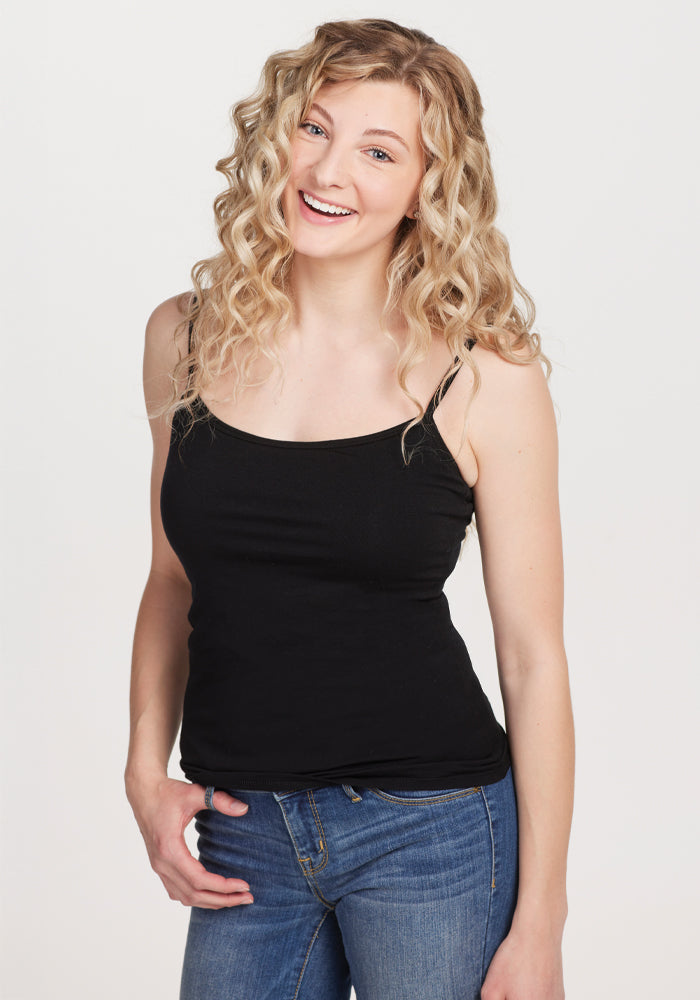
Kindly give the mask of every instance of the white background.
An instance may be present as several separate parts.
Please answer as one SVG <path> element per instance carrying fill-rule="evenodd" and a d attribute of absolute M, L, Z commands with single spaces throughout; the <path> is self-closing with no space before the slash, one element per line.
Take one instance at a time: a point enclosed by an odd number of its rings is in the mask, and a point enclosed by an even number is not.
<path fill-rule="evenodd" d="M 171 901 L 153 871 L 123 791 L 131 640 L 150 555 L 148 500 L 151 443 L 142 396 L 141 369 L 144 323 L 157 302 L 188 288 L 191 265 L 215 249 L 212 202 L 222 185 L 213 163 L 230 149 L 229 106 L 252 91 L 267 54 L 306 42 L 317 22 L 344 17 L 383 16 L 422 28 L 465 59 L 480 88 L 500 199 L 499 225 L 509 239 L 516 274 L 535 298 L 544 350 L 555 364 L 550 386 L 559 418 L 561 499 L 566 571 L 566 634 L 577 739 L 576 801 L 570 851 L 564 952 L 567 1000 L 649 1000 L 692 993 L 697 981 L 698 826 L 696 730 L 697 710 L 698 506 L 697 415 L 698 353 L 697 290 L 698 174 L 696 34 L 688 4 L 591 0 L 583 6 L 548 2 L 319 4 L 146 1 L 111 6 L 66 0 L 13 6 L 2 31 L 3 167 L 2 365 L 4 497 L 2 791 L 2 1000 L 158 1000 L 176 997 L 189 910 Z M 477 546 L 473 541 L 448 584 L 452 613 L 501 722 L 503 716 Z M 181 778 L 175 750 L 170 773 Z"/>

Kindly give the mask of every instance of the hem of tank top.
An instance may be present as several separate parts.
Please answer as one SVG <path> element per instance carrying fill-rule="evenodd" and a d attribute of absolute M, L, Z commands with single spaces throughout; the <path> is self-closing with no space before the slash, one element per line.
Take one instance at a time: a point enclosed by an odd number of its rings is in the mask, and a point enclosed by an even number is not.
<path fill-rule="evenodd" d="M 504 778 L 512 764 L 508 753 L 506 759 L 489 768 L 448 779 L 439 777 L 431 778 L 411 779 L 380 775 L 368 777 L 348 776 L 325 782 L 320 781 L 292 782 L 271 778 L 251 778 L 233 773 L 217 773 L 203 774 L 196 778 L 187 778 L 196 783 L 223 790 L 268 791 L 286 792 L 319 789 L 325 787 L 342 787 L 345 783 L 356 788 L 388 788 L 404 791 L 420 791 L 436 789 L 461 788 L 481 786 L 496 783 Z"/>

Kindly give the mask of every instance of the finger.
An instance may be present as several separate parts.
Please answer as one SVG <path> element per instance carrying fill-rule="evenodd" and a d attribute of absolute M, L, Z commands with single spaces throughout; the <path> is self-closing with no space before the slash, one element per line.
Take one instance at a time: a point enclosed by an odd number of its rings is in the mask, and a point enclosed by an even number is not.
<path fill-rule="evenodd" d="M 247 905 L 254 902 L 252 895 L 249 893 L 238 893 L 233 896 L 224 896 L 216 893 L 205 892 L 197 894 L 193 902 L 183 904 L 205 908 L 222 908 L 240 905 Z"/>
<path fill-rule="evenodd" d="M 216 811 L 223 812 L 235 815 L 241 815 L 248 811 L 248 804 L 237 798 L 222 790 L 215 790 L 209 793 L 212 806 Z M 208 807 L 206 793 L 209 789 L 205 789 L 205 794 L 204 799 L 205 803 L 205 807 Z"/>
<path fill-rule="evenodd" d="M 220 908 L 249 903 L 255 901 L 250 891 L 238 891 L 234 893 L 222 893 L 205 890 L 196 890 L 179 878 L 162 875 L 161 879 L 171 899 L 187 906 L 205 906 L 213 908 Z"/>
<path fill-rule="evenodd" d="M 176 899 L 187 905 L 199 905 L 198 899 L 206 899 L 211 902 L 216 901 L 218 906 L 226 906 L 241 900 L 241 897 L 253 897 L 246 883 L 238 883 L 238 880 L 229 880 L 214 876 L 220 879 L 220 883 L 211 884 L 211 874 L 205 871 L 201 873 L 201 877 L 195 876 L 194 881 L 187 877 L 177 870 L 172 868 L 159 873 L 163 882 L 168 890 L 171 899 Z M 236 881 L 236 885 L 231 888 L 228 881 Z"/>
<path fill-rule="evenodd" d="M 185 846 L 183 850 L 172 855 L 170 860 L 182 877 L 192 889 L 199 889 L 225 893 L 246 890 L 250 888 L 248 882 L 242 878 L 228 877 L 214 873 L 208 871 L 203 864 L 192 856 Z"/>

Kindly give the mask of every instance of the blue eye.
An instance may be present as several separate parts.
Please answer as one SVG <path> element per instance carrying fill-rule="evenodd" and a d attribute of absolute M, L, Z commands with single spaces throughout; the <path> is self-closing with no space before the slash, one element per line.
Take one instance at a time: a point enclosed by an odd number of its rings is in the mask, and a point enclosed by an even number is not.
<path fill-rule="evenodd" d="M 392 156 L 387 151 L 380 147 L 370 147 L 370 153 L 382 153 L 382 159 L 374 156 L 370 157 L 380 163 L 391 162 L 395 162 Z M 324 130 L 319 126 L 317 124 L 310 121 L 305 121 L 299 124 L 299 128 L 306 130 L 309 129 L 318 129 L 317 133 L 307 132 L 307 134 L 314 135 L 325 134 Z"/>
<path fill-rule="evenodd" d="M 300 124 L 299 128 L 305 128 L 308 126 L 312 128 L 316 128 L 317 129 L 322 133 L 323 131 L 320 127 L 314 123 L 310 122 L 307 121 Z"/>
<path fill-rule="evenodd" d="M 389 154 L 384 150 L 378 147 L 372 147 L 370 151 L 375 152 L 379 152 L 383 154 L 388 159 L 384 160 L 380 160 L 379 162 L 393 162 L 393 161 Z M 376 157 L 371 157 L 374 158 Z"/>

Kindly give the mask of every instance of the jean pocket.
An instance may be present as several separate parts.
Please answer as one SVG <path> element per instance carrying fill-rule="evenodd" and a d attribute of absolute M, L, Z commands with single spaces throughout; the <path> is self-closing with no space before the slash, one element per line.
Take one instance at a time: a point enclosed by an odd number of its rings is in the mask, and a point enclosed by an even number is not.
<path fill-rule="evenodd" d="M 480 790 L 481 786 L 472 786 L 464 788 L 434 789 L 424 790 L 398 790 L 378 788 L 369 788 L 368 791 L 384 800 L 405 805 L 424 805 L 450 801 L 470 796 Z"/>

